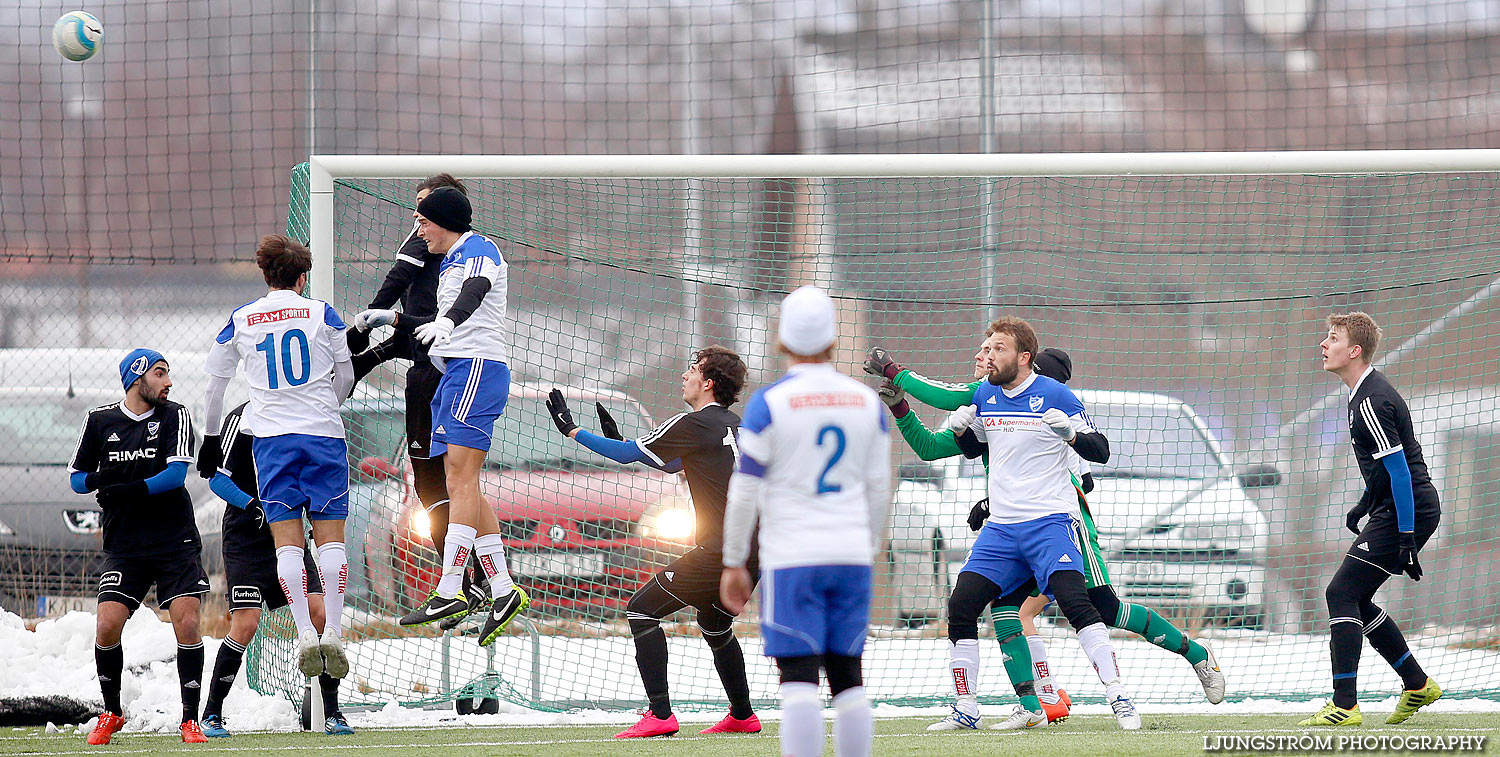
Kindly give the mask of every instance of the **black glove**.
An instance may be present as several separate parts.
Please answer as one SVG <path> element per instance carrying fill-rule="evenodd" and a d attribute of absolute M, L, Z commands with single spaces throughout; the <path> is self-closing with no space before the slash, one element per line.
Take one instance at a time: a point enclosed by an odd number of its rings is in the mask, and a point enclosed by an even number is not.
<path fill-rule="evenodd" d="M 371 334 L 371 330 L 361 330 L 357 328 L 346 328 L 346 341 L 351 355 L 358 354 L 365 351 L 369 348 Z"/>
<path fill-rule="evenodd" d="M 970 512 L 968 518 L 968 524 L 972 531 L 978 532 L 982 529 L 990 514 L 989 502 L 988 498 L 984 498 L 975 503 Z"/>
<path fill-rule="evenodd" d="M 559 389 L 552 388 L 546 401 L 546 406 L 556 426 L 562 434 L 568 435 L 575 429 L 579 428 L 578 424 L 574 421 L 565 399 Z"/>
<path fill-rule="evenodd" d="M 1348 512 L 1346 516 L 1346 527 L 1357 536 L 1361 531 L 1359 524 L 1362 518 L 1368 514 L 1369 507 L 1368 503 L 1362 501 Z"/>
<path fill-rule="evenodd" d="M 1414 533 L 1401 531 L 1398 535 L 1399 555 L 1399 563 L 1403 572 L 1415 581 L 1420 581 L 1423 574 L 1423 571 L 1417 559 L 1417 547 Z"/>
<path fill-rule="evenodd" d="M 129 482 L 109 485 L 99 490 L 96 494 L 96 500 L 101 507 L 111 507 L 126 504 L 145 497 L 149 492 L 145 481 L 138 480 Z"/>
<path fill-rule="evenodd" d="M 887 351 L 879 347 L 873 347 L 868 351 L 863 367 L 865 372 L 875 376 L 893 380 L 903 367 L 894 362 Z"/>
<path fill-rule="evenodd" d="M 223 459 L 221 443 L 221 437 L 217 435 L 205 435 L 196 459 L 196 468 L 201 478 L 206 479 L 211 479 L 222 464 Z"/>
<path fill-rule="evenodd" d="M 624 437 L 620 432 L 617 424 L 613 417 L 601 403 L 596 402 L 596 410 L 600 424 L 601 434 L 605 437 L 614 440 L 623 441 Z"/>
<path fill-rule="evenodd" d="M 100 471 L 87 474 L 85 480 L 85 488 L 89 491 L 97 491 L 107 486 L 123 482 L 120 472 L 110 472 Z"/>
<path fill-rule="evenodd" d="M 896 418 L 904 418 L 910 411 L 909 404 L 906 399 L 906 392 L 899 388 L 890 380 L 886 379 L 882 381 L 877 393 Z"/>

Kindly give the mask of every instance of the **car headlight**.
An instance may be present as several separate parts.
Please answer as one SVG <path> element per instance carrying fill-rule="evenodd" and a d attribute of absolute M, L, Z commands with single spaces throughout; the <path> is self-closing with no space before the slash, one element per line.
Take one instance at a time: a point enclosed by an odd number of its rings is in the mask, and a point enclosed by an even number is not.
<path fill-rule="evenodd" d="M 431 541 L 431 522 L 429 514 L 425 509 L 419 507 L 413 509 L 410 519 L 410 526 L 413 532 L 424 540 Z"/>
<path fill-rule="evenodd" d="M 639 523 L 640 535 L 645 538 L 666 540 L 686 544 L 692 543 L 695 535 L 696 519 L 690 500 L 677 495 L 668 495 L 648 508 Z"/>

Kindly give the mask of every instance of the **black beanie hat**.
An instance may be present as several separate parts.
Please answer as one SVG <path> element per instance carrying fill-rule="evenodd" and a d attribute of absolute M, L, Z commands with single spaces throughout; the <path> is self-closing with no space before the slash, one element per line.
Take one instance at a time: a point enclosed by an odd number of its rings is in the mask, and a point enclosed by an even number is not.
<path fill-rule="evenodd" d="M 1041 351 L 1033 360 L 1032 368 L 1035 372 L 1066 384 L 1072 376 L 1072 366 L 1071 359 L 1067 353 L 1059 349 L 1049 347 Z"/>
<path fill-rule="evenodd" d="M 472 212 L 470 202 L 466 196 L 454 187 L 444 186 L 431 191 L 417 206 L 417 212 L 430 221 L 445 229 L 456 232 L 469 232 L 472 228 L 471 224 Z"/>

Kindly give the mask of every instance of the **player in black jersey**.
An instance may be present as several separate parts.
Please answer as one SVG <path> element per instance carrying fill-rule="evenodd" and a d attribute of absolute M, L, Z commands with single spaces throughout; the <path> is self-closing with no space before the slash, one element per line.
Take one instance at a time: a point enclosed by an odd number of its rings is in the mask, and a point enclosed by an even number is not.
<path fill-rule="evenodd" d="M 103 513 L 103 547 L 106 563 L 99 585 L 96 630 L 96 666 L 105 708 L 87 742 L 105 745 L 124 723 L 120 694 L 123 673 L 122 628 L 155 584 L 159 605 L 169 612 L 178 643 L 177 662 L 183 709 L 180 731 L 184 743 L 206 742 L 196 721 L 203 664 L 203 645 L 199 628 L 200 596 L 210 590 L 201 562 L 201 544 L 190 496 L 183 486 L 195 442 L 190 413 L 181 405 L 167 399 L 172 384 L 169 365 L 160 352 L 136 348 L 119 365 L 125 400 L 89 411 L 70 468 L 72 490 L 81 494 L 94 492 Z"/>
<path fill-rule="evenodd" d="M 1351 392 L 1348 407 L 1352 446 L 1366 487 L 1356 507 L 1347 515 L 1347 526 L 1358 535 L 1326 589 L 1330 621 L 1334 699 L 1319 712 L 1299 723 L 1304 726 L 1358 725 L 1363 721 L 1357 703 L 1356 675 L 1361 651 L 1361 633 L 1401 676 L 1404 690 L 1387 724 L 1398 724 L 1440 697 L 1443 692 L 1414 659 L 1394 619 L 1372 602 L 1373 595 L 1388 578 L 1401 572 L 1418 581 L 1423 573 L 1416 554 L 1437 529 L 1440 518 L 1439 499 L 1427 470 L 1406 403 L 1382 372 L 1370 365 L 1382 332 L 1365 312 L 1329 315 L 1327 336 L 1320 344 L 1324 369 L 1339 376 Z M 1358 522 L 1368 514 L 1369 520 L 1361 530 Z"/>
<path fill-rule="evenodd" d="M 273 611 L 289 604 L 280 586 L 276 564 L 275 545 L 259 499 L 249 492 L 259 492 L 252 452 L 253 436 L 239 428 L 247 402 L 228 413 L 221 427 L 222 464 L 209 484 L 213 492 L 226 502 L 222 531 L 227 596 L 232 626 L 217 654 L 200 725 L 207 737 L 230 737 L 221 709 L 242 664 L 243 656 L 258 627 L 263 605 Z M 354 733 L 338 708 L 337 694 L 340 681 L 324 672 L 319 677 L 325 715 L 324 732 L 332 736 Z M 313 625 L 321 635 L 324 628 L 323 588 L 319 570 L 308 553 L 304 553 L 305 576 L 308 582 L 309 610 Z"/>
<path fill-rule="evenodd" d="M 685 607 L 694 607 L 703 637 L 709 645 L 731 706 L 729 715 L 701 733 L 760 732 L 761 725 L 751 706 L 742 650 L 732 632 L 733 613 L 722 607 L 719 588 L 722 570 L 723 522 L 729 483 L 738 457 L 735 434 L 741 418 L 728 409 L 737 399 L 746 379 L 746 366 L 735 352 L 720 346 L 708 346 L 694 355 L 690 366 L 683 374 L 682 398 L 693 410 L 674 416 L 638 440 L 624 440 L 602 404 L 597 407 L 604 436 L 585 431 L 576 424 L 561 392 L 554 388 L 546 404 L 559 430 L 588 448 L 620 463 L 640 462 L 668 472 L 685 472 L 696 516 L 695 548 L 664 568 L 634 594 L 625 608 L 636 646 L 636 657 L 651 709 L 618 739 L 670 735 L 680 730 L 670 703 L 667 675 L 667 642 L 659 621 Z M 755 576 L 754 549 L 749 567 Z"/>
<path fill-rule="evenodd" d="M 416 494 L 428 513 L 430 530 L 437 555 L 443 555 L 449 516 L 449 500 L 442 456 L 431 456 L 431 402 L 443 374 L 429 359 L 428 346 L 416 339 L 410 329 L 396 329 L 391 337 L 374 347 L 368 347 L 370 330 L 381 325 L 394 325 L 401 315 L 430 319 L 437 315 L 438 276 L 444 255 L 430 253 L 415 224 L 397 252 L 396 260 L 367 309 L 356 317 L 347 333 L 357 382 L 381 363 L 396 358 L 411 360 L 406 376 L 406 442 Z M 463 591 L 470 603 L 468 613 L 479 612 L 489 595 L 488 590 L 470 590 L 475 581 L 484 583 L 483 571 L 475 564 L 465 573 Z M 417 187 L 417 204 L 438 187 L 452 187 L 467 195 L 463 183 L 448 173 L 442 173 L 427 178 Z M 441 629 L 453 629 L 467 616 L 456 615 L 437 622 Z M 390 310 L 399 301 L 401 312 Z"/>

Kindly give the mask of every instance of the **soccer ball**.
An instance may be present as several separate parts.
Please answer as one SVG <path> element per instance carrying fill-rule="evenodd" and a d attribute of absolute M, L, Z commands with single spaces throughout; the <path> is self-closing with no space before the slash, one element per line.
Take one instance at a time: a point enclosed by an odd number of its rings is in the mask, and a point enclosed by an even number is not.
<path fill-rule="evenodd" d="M 96 17 L 86 11 L 73 11 L 63 15 L 54 24 L 52 36 L 53 44 L 58 53 L 70 61 L 84 61 L 95 54 L 102 39 L 102 26 Z"/>

